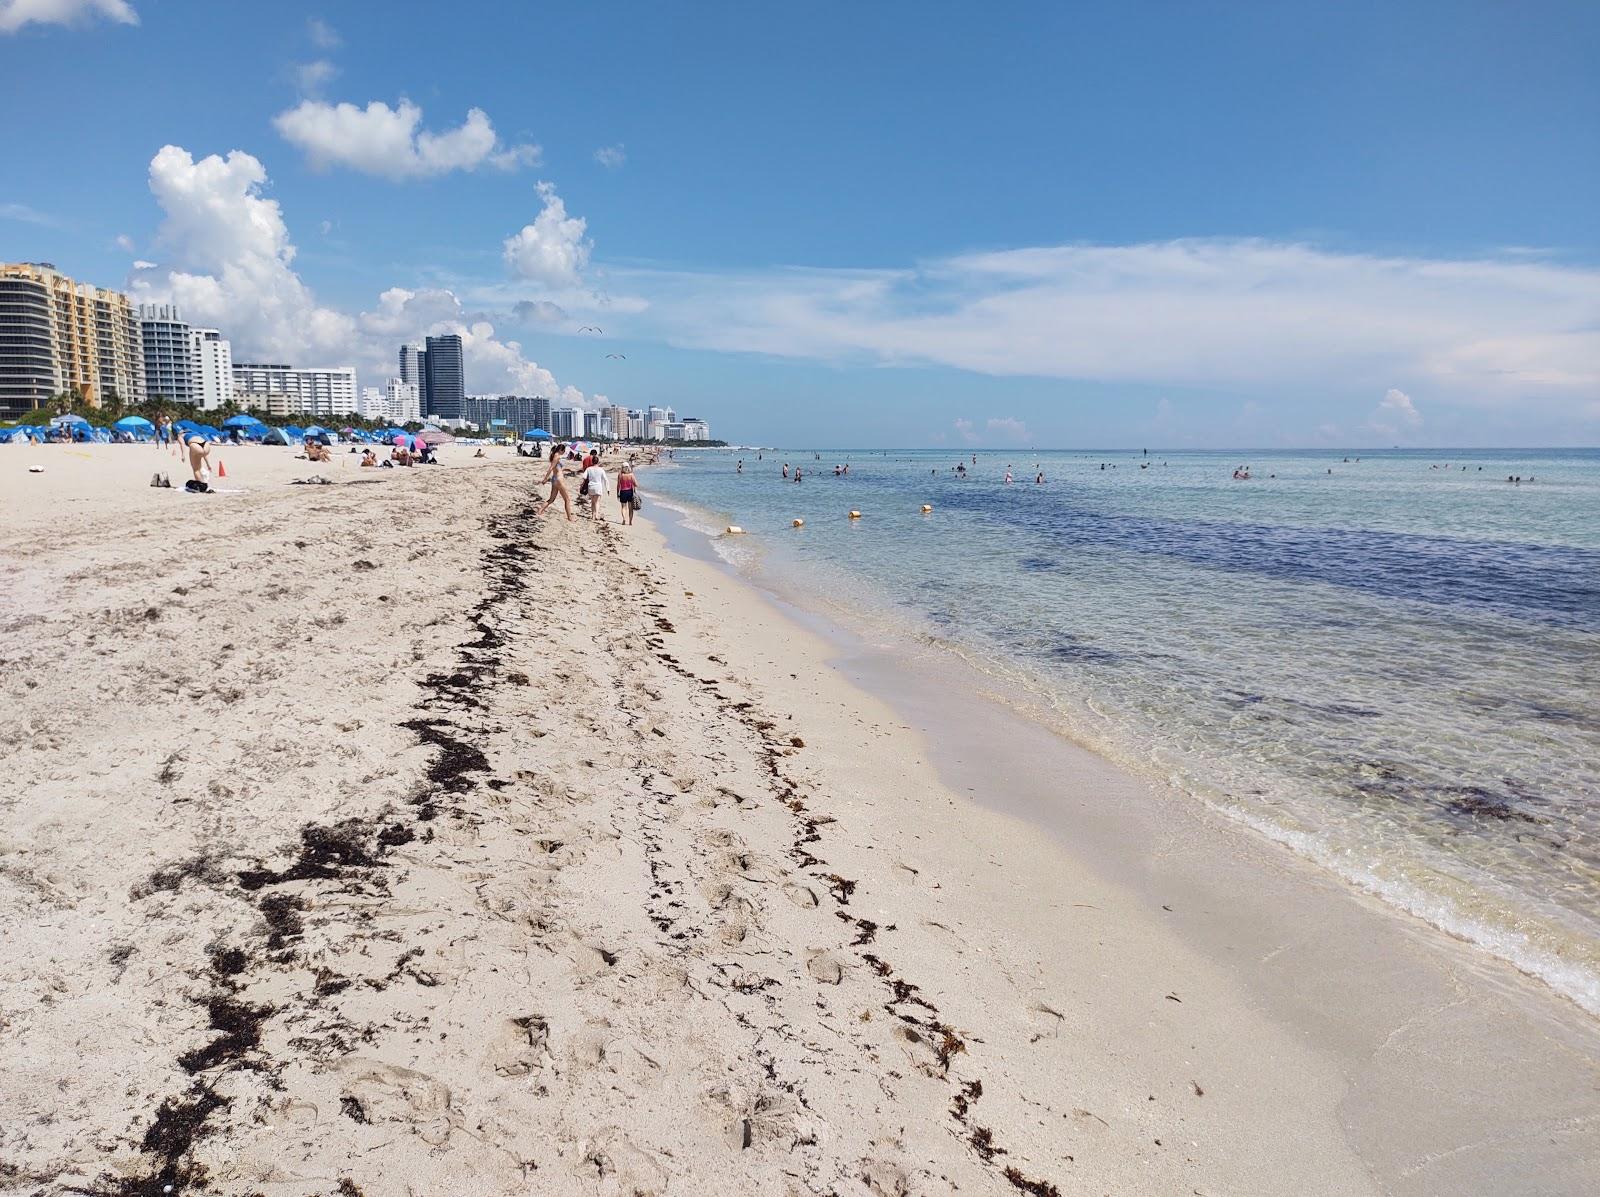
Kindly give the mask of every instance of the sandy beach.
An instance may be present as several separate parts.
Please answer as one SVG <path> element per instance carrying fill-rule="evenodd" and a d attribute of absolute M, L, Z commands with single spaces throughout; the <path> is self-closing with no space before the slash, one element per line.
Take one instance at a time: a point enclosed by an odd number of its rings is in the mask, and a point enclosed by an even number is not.
<path fill-rule="evenodd" d="M 535 464 L 498 448 L 482 461 L 451 445 L 440 467 L 380 471 L 294 461 L 290 449 L 226 448 L 216 496 L 149 488 L 151 471 L 181 472 L 154 447 L 1 447 L 4 709 L 0 726 L 0 1192 L 24 1194 L 921 1194 L 1588 1193 L 1600 1188 L 1600 1029 L 1590 1017 L 1509 967 L 1360 896 L 1325 873 L 1032 725 L 956 673 L 913 668 L 787 611 L 696 551 L 650 501 L 634 527 L 533 517 Z"/>

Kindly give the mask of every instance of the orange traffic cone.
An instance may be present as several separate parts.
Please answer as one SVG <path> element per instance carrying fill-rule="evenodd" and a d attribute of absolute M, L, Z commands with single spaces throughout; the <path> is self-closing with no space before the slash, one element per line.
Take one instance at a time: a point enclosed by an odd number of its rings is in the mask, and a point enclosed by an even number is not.
<path fill-rule="evenodd" d="M 226 474 L 225 465 L 219 457 L 217 476 L 220 478 L 226 478 Z"/>

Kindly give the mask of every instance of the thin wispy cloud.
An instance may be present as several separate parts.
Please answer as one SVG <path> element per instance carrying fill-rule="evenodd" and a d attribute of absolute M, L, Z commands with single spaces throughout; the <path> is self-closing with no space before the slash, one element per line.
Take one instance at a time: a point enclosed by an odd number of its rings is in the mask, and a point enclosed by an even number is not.
<path fill-rule="evenodd" d="M 320 96 L 323 89 L 339 72 L 339 68 L 332 62 L 326 59 L 318 59 L 313 61 L 297 64 L 295 68 L 295 74 L 298 90 L 304 95 L 311 97 Z"/>
<path fill-rule="evenodd" d="M 606 168 L 614 170 L 619 169 L 626 163 L 627 157 L 625 147 L 619 143 L 614 145 L 602 147 L 595 150 L 593 156 L 595 161 Z"/>
<path fill-rule="evenodd" d="M 334 28 L 320 17 L 310 17 L 307 22 L 307 36 L 314 46 L 320 49 L 329 50 L 336 49 L 342 45 L 342 38 Z"/>
<path fill-rule="evenodd" d="M 609 283 L 648 302 L 635 331 L 690 347 L 845 363 L 948 366 L 979 374 L 1199 387 L 1289 398 L 1308 389 L 1379 395 L 1392 386 L 1468 404 L 1505 405 L 1533 398 L 1571 407 L 1600 391 L 1600 271 L 1523 257 L 1440 259 L 1338 253 L 1303 244 L 1252 240 L 1198 239 L 1116 246 L 1069 245 L 952 256 L 901 270 L 782 269 L 729 273 L 615 267 Z"/>
<path fill-rule="evenodd" d="M 0 34 L 12 34 L 29 25 L 81 26 L 106 21 L 117 24 L 136 25 L 140 22 L 137 13 L 128 0 L 0 0 Z"/>
<path fill-rule="evenodd" d="M 8 202 L 0 204 L 0 220 L 31 224 L 43 227 L 58 227 L 59 223 L 55 218 L 22 203 Z"/>

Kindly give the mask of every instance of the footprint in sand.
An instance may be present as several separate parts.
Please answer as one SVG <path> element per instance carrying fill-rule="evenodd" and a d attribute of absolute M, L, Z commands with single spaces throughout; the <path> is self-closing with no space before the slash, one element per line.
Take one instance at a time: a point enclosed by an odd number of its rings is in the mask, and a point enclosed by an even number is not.
<path fill-rule="evenodd" d="M 782 893 L 797 906 L 804 908 L 816 908 L 819 904 L 819 898 L 815 890 L 803 885 L 795 883 L 784 884 Z"/>
<path fill-rule="evenodd" d="M 807 972 L 816 980 L 824 984 L 837 985 L 841 983 L 845 970 L 845 964 L 838 955 L 825 949 L 811 949 L 807 951 L 806 964 Z"/>

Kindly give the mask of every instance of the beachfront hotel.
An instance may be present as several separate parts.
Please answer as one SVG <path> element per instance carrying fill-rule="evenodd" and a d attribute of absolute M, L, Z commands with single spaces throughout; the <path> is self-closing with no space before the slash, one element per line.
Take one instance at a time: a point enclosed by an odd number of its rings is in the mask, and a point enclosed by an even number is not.
<path fill-rule="evenodd" d="M 75 392 L 90 405 L 98 408 L 114 396 L 125 402 L 141 402 L 146 396 L 144 361 L 139 321 L 133 304 L 125 294 L 74 281 L 49 263 L 0 263 L 0 419 L 13 419 L 43 407 L 56 395 Z"/>
<path fill-rule="evenodd" d="M 331 417 L 358 411 L 356 372 L 352 366 L 323 369 L 302 369 L 280 364 L 238 363 L 232 367 L 232 379 L 236 402 L 241 406 L 275 416 L 305 415 Z"/>

